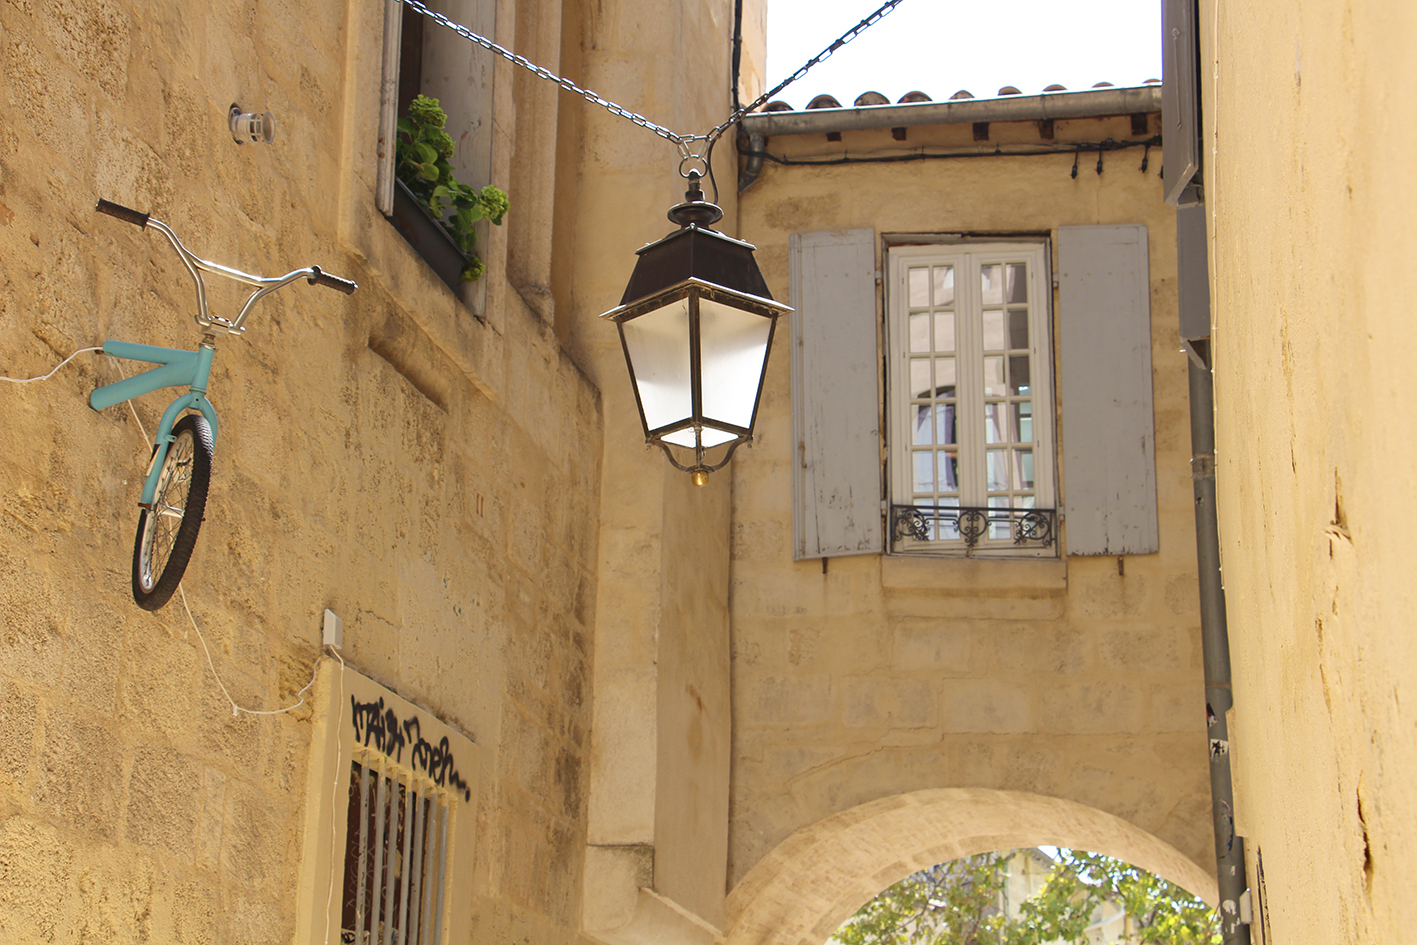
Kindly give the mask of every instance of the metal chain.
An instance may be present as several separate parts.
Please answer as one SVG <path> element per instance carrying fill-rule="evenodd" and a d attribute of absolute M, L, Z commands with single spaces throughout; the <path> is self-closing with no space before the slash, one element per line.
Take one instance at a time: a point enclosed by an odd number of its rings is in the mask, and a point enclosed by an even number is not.
<path fill-rule="evenodd" d="M 828 58 L 894 9 L 903 0 L 886 0 L 879 8 L 824 49 L 785 80 L 749 104 L 738 109 L 727 119 L 704 135 L 687 135 L 679 134 L 570 81 L 542 67 L 430 9 L 420 0 L 399 0 L 404 4 L 474 43 L 595 104 L 675 144 L 681 155 L 681 176 L 685 162 L 696 161 L 708 166 L 704 154 L 723 133 L 744 115 L 768 101 L 788 86 L 802 78 L 813 67 Z M 690 146 L 695 141 L 705 142 L 703 151 L 693 151 Z"/>
<path fill-rule="evenodd" d="M 903 0 L 887 0 L 879 8 L 824 49 L 777 86 L 766 92 L 749 104 L 741 107 L 728 118 L 705 136 L 710 144 L 744 115 L 767 102 L 788 86 L 805 76 L 810 69 L 829 58 L 839 49 L 853 40 L 863 32 L 891 12 Z"/>
<path fill-rule="evenodd" d="M 432 10 L 419 0 L 399 0 L 404 4 L 478 45 L 548 80 L 596 105 L 600 105 L 619 117 L 625 118 L 638 125 L 675 144 L 684 159 L 694 156 L 687 144 L 697 136 L 681 135 L 647 118 L 551 72 L 508 50 L 463 26 L 452 21 L 442 14 Z"/>

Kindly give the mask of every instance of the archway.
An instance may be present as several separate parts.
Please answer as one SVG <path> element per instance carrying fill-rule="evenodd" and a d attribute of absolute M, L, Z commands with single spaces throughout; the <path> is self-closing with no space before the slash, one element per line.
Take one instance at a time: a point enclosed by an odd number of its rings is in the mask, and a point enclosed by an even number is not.
<path fill-rule="evenodd" d="M 725 945 L 821 945 L 842 922 L 873 895 L 915 871 L 940 862 L 994 850 L 1043 844 L 1090 850 L 1114 856 L 1168 879 L 1214 905 L 1217 901 L 1214 876 L 1165 842 L 1114 815 L 1071 801 L 1021 792 L 957 788 L 924 790 L 877 800 L 842 812 L 797 831 L 754 866 L 729 895 Z"/>

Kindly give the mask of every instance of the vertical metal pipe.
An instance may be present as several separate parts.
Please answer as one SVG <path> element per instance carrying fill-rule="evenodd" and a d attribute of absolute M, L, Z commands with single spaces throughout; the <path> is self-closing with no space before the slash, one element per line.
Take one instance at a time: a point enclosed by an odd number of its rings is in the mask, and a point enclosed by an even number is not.
<path fill-rule="evenodd" d="M 453 815 L 452 802 L 450 798 L 439 820 L 439 832 L 437 866 L 437 884 L 434 926 L 434 942 L 439 943 L 442 939 L 442 927 L 444 911 L 444 895 L 446 883 L 446 868 L 448 845 L 449 823 Z"/>
<path fill-rule="evenodd" d="M 380 904 L 380 891 L 383 887 L 383 877 L 385 853 L 385 820 L 387 804 L 387 780 L 382 771 L 375 771 L 377 793 L 375 806 L 376 818 L 373 840 L 375 855 L 372 878 L 371 910 L 369 926 L 370 942 L 377 942 L 379 938 Z"/>
<path fill-rule="evenodd" d="M 434 790 L 428 797 L 429 813 L 426 836 L 427 858 L 427 865 L 425 869 L 425 886 L 422 905 L 422 920 L 420 924 L 420 945 L 424 943 L 435 945 L 436 939 L 433 932 L 434 916 L 434 904 L 437 896 L 438 838 L 440 815 L 440 806 L 438 794 Z"/>
<path fill-rule="evenodd" d="M 388 810 L 388 831 L 383 843 L 385 850 L 385 868 L 383 877 L 384 889 L 384 932 L 382 937 L 383 945 L 392 945 L 393 935 L 395 926 L 393 913 L 395 888 L 397 884 L 398 867 L 397 862 L 399 827 L 401 806 L 399 802 L 399 783 L 392 772 L 388 776 L 389 787 Z"/>
<path fill-rule="evenodd" d="M 366 902 L 366 886 L 368 875 L 368 852 L 369 848 L 368 825 L 370 801 L 370 770 L 366 764 L 360 763 L 359 797 L 360 801 L 357 865 L 357 884 L 355 914 L 355 942 L 360 943 L 364 941 Z"/>
<path fill-rule="evenodd" d="M 1230 750 L 1226 714 L 1233 704 L 1224 589 L 1221 581 L 1214 455 L 1213 388 L 1210 370 L 1191 360 L 1189 364 L 1190 414 L 1193 456 L 1192 473 L 1195 502 L 1195 518 L 1211 786 L 1219 892 L 1222 940 L 1227 945 L 1249 945 L 1249 927 L 1241 922 L 1240 902 L 1247 888 L 1243 841 L 1235 832 Z"/>
<path fill-rule="evenodd" d="M 411 772 L 405 788 L 405 800 L 403 816 L 403 838 L 401 864 L 400 901 L 398 925 L 399 933 L 399 945 L 407 945 L 407 926 L 409 887 L 411 872 L 411 847 L 414 831 L 412 827 L 416 795 Z"/>
<path fill-rule="evenodd" d="M 411 876 L 409 885 L 410 891 L 410 907 L 408 911 L 408 930 L 404 940 L 412 945 L 418 945 L 422 912 L 422 893 L 423 867 L 426 849 L 424 837 L 424 814 L 425 802 L 423 796 L 414 792 L 411 775 L 410 791 L 415 812 L 412 848 L 412 857 L 410 862 Z"/>

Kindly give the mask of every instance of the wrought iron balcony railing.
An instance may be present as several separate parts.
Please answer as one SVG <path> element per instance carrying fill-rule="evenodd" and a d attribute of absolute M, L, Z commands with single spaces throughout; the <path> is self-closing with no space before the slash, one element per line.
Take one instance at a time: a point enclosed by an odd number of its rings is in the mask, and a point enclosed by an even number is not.
<path fill-rule="evenodd" d="M 891 531 L 895 542 L 911 539 L 918 541 L 963 542 L 966 548 L 973 549 L 983 541 L 1000 544 L 1011 541 L 1013 546 L 1037 548 L 1052 546 L 1056 537 L 1057 509 L 1029 508 L 954 508 L 892 505 L 891 510 Z"/>

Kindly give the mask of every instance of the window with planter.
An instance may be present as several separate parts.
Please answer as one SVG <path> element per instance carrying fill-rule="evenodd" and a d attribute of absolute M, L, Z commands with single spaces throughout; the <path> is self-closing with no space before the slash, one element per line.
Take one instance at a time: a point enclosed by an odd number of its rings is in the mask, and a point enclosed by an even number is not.
<path fill-rule="evenodd" d="M 491 163 L 493 56 L 488 52 L 396 0 L 385 0 L 383 68 L 380 107 L 377 204 L 379 209 L 448 286 L 454 290 L 480 277 L 483 268 L 474 247 L 485 239 L 488 220 L 499 224 L 506 209 L 506 194 L 489 184 Z M 496 5 L 490 0 L 440 0 L 428 6 L 484 36 L 494 35 Z"/>

